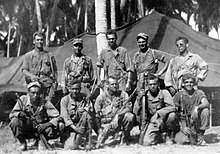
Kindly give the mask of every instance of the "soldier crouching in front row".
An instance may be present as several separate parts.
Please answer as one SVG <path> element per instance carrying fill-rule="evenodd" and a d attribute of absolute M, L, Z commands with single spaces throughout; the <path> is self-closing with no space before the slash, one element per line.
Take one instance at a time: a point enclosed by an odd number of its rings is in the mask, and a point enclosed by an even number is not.
<path fill-rule="evenodd" d="M 26 150 L 27 148 L 27 144 L 26 139 L 35 139 L 35 145 L 38 146 L 38 141 L 40 140 L 43 146 L 46 146 L 43 148 L 50 148 L 49 144 L 47 142 L 48 139 L 54 138 L 58 138 L 64 127 L 64 123 L 59 123 L 59 112 L 50 101 L 45 100 L 42 95 L 41 86 L 40 82 L 34 81 L 36 82 L 32 82 L 27 85 L 28 90 L 28 94 L 20 97 L 15 105 L 9 116 L 11 120 L 10 125 L 9 125 L 14 135 L 20 142 L 21 143 L 20 150 Z"/>
<path fill-rule="evenodd" d="M 92 123 L 92 119 L 91 117 L 93 113 L 92 112 L 92 106 L 90 106 L 90 103 L 85 94 L 81 92 L 81 81 L 79 80 L 72 80 L 68 85 L 68 89 L 70 93 L 62 98 L 60 106 L 61 116 L 63 119 L 65 123 L 65 128 L 64 132 L 61 136 L 61 141 L 64 145 L 65 150 L 66 149 L 76 149 L 80 148 L 80 144 L 82 140 L 82 137 L 88 137 L 88 141 L 89 139 L 91 140 Z"/>
<path fill-rule="evenodd" d="M 149 89 L 145 91 L 144 90 L 142 95 L 139 95 L 139 97 L 135 103 L 134 105 L 134 109 L 133 109 L 141 126 L 141 131 L 140 136 L 139 143 L 145 145 L 152 145 L 163 142 L 163 134 L 165 131 L 166 135 L 166 144 L 172 144 L 173 142 L 173 138 L 175 134 L 179 129 L 178 120 L 176 115 L 175 112 L 176 111 L 175 106 L 173 102 L 172 96 L 170 94 L 167 90 L 160 90 L 159 85 L 158 78 L 152 74 L 149 74 L 146 79 L 147 85 L 146 89 Z"/>
<path fill-rule="evenodd" d="M 132 108 L 131 110 L 132 105 L 129 98 L 127 93 L 124 91 L 120 91 L 119 88 L 119 84 L 118 79 L 113 77 L 109 77 L 107 80 L 106 85 L 107 87 L 105 92 L 99 95 L 97 99 L 96 100 L 94 107 L 95 107 L 96 116 L 99 120 L 101 124 L 101 126 L 105 128 L 104 129 L 100 129 L 98 139 L 98 143 L 96 146 L 96 148 L 100 147 L 104 142 L 110 133 L 114 136 L 118 131 L 123 131 L 123 139 L 121 139 L 122 142 L 126 144 L 130 142 L 130 132 L 133 127 L 134 119 L 134 114 L 132 114 Z"/>

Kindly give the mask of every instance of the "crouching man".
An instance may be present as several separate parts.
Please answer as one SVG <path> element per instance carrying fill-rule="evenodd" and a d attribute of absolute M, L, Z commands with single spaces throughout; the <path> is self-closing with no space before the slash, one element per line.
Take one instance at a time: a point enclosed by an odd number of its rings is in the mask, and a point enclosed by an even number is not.
<path fill-rule="evenodd" d="M 104 144 L 105 140 L 109 135 L 114 136 L 117 132 L 122 131 L 122 135 L 121 142 L 128 144 L 130 141 L 130 132 L 133 127 L 134 120 L 134 116 L 131 111 L 132 111 L 132 105 L 130 101 L 129 100 L 128 94 L 124 91 L 120 91 L 119 88 L 119 84 L 118 79 L 113 77 L 109 77 L 107 80 L 106 85 L 106 91 L 99 95 L 96 100 L 94 107 L 95 107 L 96 116 L 99 120 L 103 129 L 100 129 L 100 131 L 98 139 L 98 143 L 95 148 L 97 148 L 103 144 Z"/>
<path fill-rule="evenodd" d="M 178 122 L 177 117 L 175 113 L 175 106 L 173 102 L 172 96 L 170 94 L 167 90 L 161 90 L 159 89 L 158 78 L 152 74 L 149 74 L 146 78 L 146 89 L 148 90 L 143 90 L 142 95 L 139 95 L 139 99 L 138 97 L 137 100 L 134 105 L 134 113 L 135 113 L 137 117 L 137 121 L 140 123 L 141 127 L 141 131 L 140 136 L 139 143 L 145 145 L 154 145 L 158 143 L 160 143 L 164 141 L 163 134 L 165 134 L 166 138 L 166 143 L 168 144 L 172 144 L 173 142 L 173 134 L 178 131 Z"/>
<path fill-rule="evenodd" d="M 39 145 L 38 144 L 39 139 L 45 148 L 49 148 L 49 143 L 48 145 L 47 140 L 53 138 L 57 138 L 61 132 L 64 125 L 61 123 L 59 123 L 59 112 L 50 101 L 45 100 L 42 96 L 41 86 L 39 82 L 35 81 L 37 82 L 32 82 L 27 85 L 28 90 L 28 94 L 20 97 L 14 107 L 9 116 L 11 120 L 10 125 L 9 125 L 14 135 L 20 142 L 21 143 L 20 150 L 26 150 L 27 148 L 27 144 L 26 139 L 35 139 L 35 145 Z"/>
<path fill-rule="evenodd" d="M 196 80 L 194 75 L 190 73 L 187 73 L 182 76 L 182 81 L 183 81 L 182 85 L 183 89 L 176 93 L 174 97 L 174 102 L 178 110 L 180 122 L 181 124 L 181 131 L 176 134 L 175 141 L 180 144 L 196 144 L 198 145 L 205 144 L 204 137 L 205 130 L 208 129 L 209 125 L 209 103 L 206 96 L 202 90 L 198 90 L 194 88 L 196 84 Z"/>
<path fill-rule="evenodd" d="M 65 123 L 65 129 L 63 134 L 61 137 L 61 141 L 64 145 L 65 150 L 66 149 L 76 149 L 80 148 L 80 144 L 82 140 L 82 137 L 88 137 L 89 140 L 91 136 L 92 124 L 92 120 L 91 115 L 92 113 L 91 108 L 89 101 L 86 97 L 86 94 L 80 92 L 81 90 L 81 81 L 79 80 L 73 80 L 68 84 L 68 89 L 70 93 L 62 98 L 60 106 L 61 116 L 63 119 Z"/>

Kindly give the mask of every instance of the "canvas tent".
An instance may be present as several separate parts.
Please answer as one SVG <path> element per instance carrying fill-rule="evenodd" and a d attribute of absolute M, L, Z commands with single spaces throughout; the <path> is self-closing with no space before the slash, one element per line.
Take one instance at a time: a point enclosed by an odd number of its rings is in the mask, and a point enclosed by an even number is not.
<path fill-rule="evenodd" d="M 220 89 L 220 70 L 218 69 L 220 66 L 220 41 L 211 38 L 204 34 L 195 31 L 190 27 L 179 20 L 168 17 L 157 12 L 153 12 L 153 13 L 137 21 L 117 29 L 118 35 L 118 44 L 119 44 L 127 48 L 130 55 L 133 56 L 134 52 L 137 50 L 136 37 L 138 33 L 143 32 L 147 33 L 149 36 L 149 42 L 151 47 L 162 51 L 170 58 L 179 53 L 176 52 L 175 39 L 179 36 L 185 36 L 189 39 L 190 43 L 190 50 L 194 53 L 198 54 L 208 63 L 209 67 L 209 72 L 208 76 L 204 82 L 200 82 L 200 86 L 205 90 L 210 100 L 217 103 L 220 99 L 218 95 L 216 95 Z M 0 61 L 0 94 L 6 91 L 25 91 L 24 84 L 24 79 L 21 73 L 21 68 L 23 56 L 15 58 L 2 58 Z M 60 81 L 60 77 L 62 70 L 62 66 L 65 59 L 71 55 L 70 40 L 63 45 L 63 46 L 55 48 L 48 48 L 49 51 L 53 52 L 57 62 L 59 74 L 59 78 L 58 81 Z M 80 36 L 84 41 L 84 45 L 83 52 L 92 58 L 94 67 L 97 60 L 96 35 L 87 33 Z"/>

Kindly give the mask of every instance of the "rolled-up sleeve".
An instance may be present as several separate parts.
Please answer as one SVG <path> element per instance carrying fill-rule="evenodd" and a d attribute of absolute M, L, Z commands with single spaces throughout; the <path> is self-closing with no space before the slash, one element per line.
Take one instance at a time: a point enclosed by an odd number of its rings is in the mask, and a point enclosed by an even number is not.
<path fill-rule="evenodd" d="M 104 61 L 105 57 L 104 59 L 105 50 L 102 50 L 99 56 L 98 55 L 98 59 L 96 65 L 96 66 L 101 68 L 105 67 L 104 66 L 105 59 Z"/>
<path fill-rule="evenodd" d="M 55 107 L 50 101 L 47 101 L 46 105 L 48 117 L 50 118 L 50 122 L 55 126 L 57 126 L 58 122 L 59 112 Z"/>
<path fill-rule="evenodd" d="M 65 126 L 71 126 L 69 125 L 73 124 L 72 119 L 71 121 L 70 114 L 68 113 L 67 106 L 67 102 L 68 104 L 67 99 L 68 96 L 69 98 L 69 95 L 66 96 L 61 99 L 60 109 L 61 115 L 61 116 L 64 120 L 65 124 Z"/>
<path fill-rule="evenodd" d="M 197 64 L 199 71 L 197 75 L 197 78 L 202 81 L 204 81 L 208 74 L 208 65 L 201 57 L 197 55 Z"/>
<path fill-rule="evenodd" d="M 126 71 L 129 72 L 134 72 L 134 66 L 132 62 L 131 58 L 127 51 L 125 51 L 125 63 Z"/>

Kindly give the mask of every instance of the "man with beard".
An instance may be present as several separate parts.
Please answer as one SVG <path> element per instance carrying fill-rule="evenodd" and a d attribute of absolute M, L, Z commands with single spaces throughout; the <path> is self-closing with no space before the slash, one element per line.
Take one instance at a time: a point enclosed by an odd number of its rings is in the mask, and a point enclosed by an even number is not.
<path fill-rule="evenodd" d="M 26 139 L 32 139 L 32 138 L 36 139 L 35 145 L 36 144 L 37 144 L 40 138 L 39 137 L 40 134 L 43 134 L 45 137 L 47 139 L 59 137 L 59 132 L 62 132 L 61 128 L 63 128 L 63 124 L 59 122 L 59 113 L 52 103 L 46 100 L 42 97 L 41 96 L 41 85 L 39 82 L 35 81 L 36 82 L 32 82 L 27 85 L 28 90 L 28 94 L 20 97 L 11 112 L 9 116 L 11 120 L 10 124 L 9 125 L 15 137 L 20 141 L 21 145 L 20 149 L 22 150 L 26 150 L 27 148 L 27 144 Z"/>
<path fill-rule="evenodd" d="M 153 49 L 149 47 L 148 40 L 149 36 L 147 34 L 143 33 L 139 33 L 137 36 L 137 43 L 139 47 L 139 51 L 137 51 L 134 55 L 133 60 L 135 72 L 137 75 L 137 80 L 136 78 L 138 91 L 142 90 L 140 89 L 145 89 L 144 85 L 143 84 L 144 80 L 144 76 L 146 76 L 150 73 L 154 74 L 155 76 L 160 77 L 167 69 L 169 62 L 169 60 L 163 55 L 161 51 Z M 158 72 L 158 68 L 159 62 L 160 62 L 164 63 L 164 67 L 159 71 Z"/>
<path fill-rule="evenodd" d="M 117 35 L 116 31 L 111 30 L 106 33 L 106 37 L 108 42 L 108 47 L 105 49 L 103 49 L 98 59 L 97 65 L 98 79 L 99 83 L 101 80 L 100 78 L 101 68 L 104 68 L 105 76 L 104 78 L 106 79 L 110 76 L 111 76 L 118 79 L 120 88 L 118 89 L 126 91 L 130 91 L 131 87 L 131 81 L 133 69 L 133 66 L 129 55 L 128 54 L 127 50 L 123 47 L 117 45 L 116 40 L 117 42 Z"/>
<path fill-rule="evenodd" d="M 92 121 L 91 117 L 92 111 L 91 113 L 92 104 L 90 107 L 90 101 L 87 99 L 85 94 L 80 92 L 81 90 L 81 81 L 79 80 L 73 80 L 69 82 L 68 89 L 70 93 L 62 98 L 60 106 L 61 116 L 63 119 L 65 123 L 65 129 L 63 134 L 61 137 L 61 141 L 64 145 L 65 150 L 66 149 L 77 149 L 80 147 L 80 143 L 83 135 L 84 135 L 84 137 L 86 132 L 91 131 L 92 127 Z M 86 137 L 90 137 L 92 136 L 88 136 Z"/>
<path fill-rule="evenodd" d="M 194 88 L 196 81 L 195 75 L 191 73 L 187 73 L 182 76 L 183 88 L 183 89 L 176 93 L 174 97 L 174 101 L 175 105 L 178 110 L 179 117 L 181 125 L 181 130 L 176 136 L 175 140 L 177 143 L 184 144 L 191 144 L 204 145 L 205 143 L 204 137 L 205 129 L 206 131 L 209 127 L 209 103 L 206 96 L 202 90 L 198 90 Z"/>
<path fill-rule="evenodd" d="M 68 85 L 71 81 L 76 80 L 81 80 L 82 92 L 88 95 L 90 91 L 90 85 L 92 84 L 93 76 L 94 75 L 92 62 L 91 58 L 85 55 L 81 52 L 83 48 L 83 40 L 79 38 L 76 38 L 72 40 L 72 46 L 73 52 L 72 56 L 67 58 L 64 62 L 62 75 L 61 78 L 61 86 L 63 89 L 63 93 L 66 94 L 68 89 L 67 88 Z"/>
<path fill-rule="evenodd" d="M 94 107 L 95 107 L 96 116 L 99 120 L 101 124 L 101 127 L 105 128 L 106 127 L 110 125 L 111 125 L 110 129 L 114 136 L 118 129 L 120 132 L 122 129 L 123 133 L 123 137 L 122 142 L 126 144 L 130 143 L 130 132 L 133 127 L 134 120 L 134 116 L 132 113 L 132 106 L 131 102 L 127 102 L 127 104 L 123 104 L 129 99 L 128 94 L 124 91 L 119 90 L 119 84 L 118 79 L 113 77 L 109 77 L 106 82 L 106 91 L 99 95 L 96 100 Z M 102 135 L 102 130 L 101 128 L 100 133 L 101 132 L 99 135 Z"/>
<path fill-rule="evenodd" d="M 57 78 L 57 68 L 55 59 L 52 55 L 52 54 L 47 51 L 45 51 L 43 47 L 44 41 L 44 33 L 40 32 L 34 32 L 33 37 L 34 49 L 29 52 L 25 54 L 22 69 L 23 74 L 25 75 L 25 79 L 27 84 L 34 81 L 39 81 L 41 84 L 43 93 L 48 100 L 51 100 L 52 97 L 54 97 L 54 91 L 56 90 Z"/>
<path fill-rule="evenodd" d="M 155 144 L 163 142 L 162 136 L 165 131 L 166 135 L 166 143 L 168 144 L 172 144 L 173 142 L 173 138 L 175 134 L 178 130 L 178 123 L 175 112 L 176 110 L 173 101 L 172 97 L 168 91 L 164 89 L 165 90 L 160 90 L 159 85 L 158 78 L 152 74 L 148 74 L 147 79 L 147 92 L 143 91 L 142 94 L 146 99 L 145 104 L 145 117 L 141 116 L 142 115 L 143 115 L 142 105 L 141 101 L 136 101 L 134 105 L 134 113 L 136 114 L 137 120 L 142 126 L 144 122 L 145 123 L 145 129 L 140 131 L 144 131 L 143 138 L 143 142 L 142 140 L 143 145 L 155 145 Z M 142 117 L 143 119 L 144 117 L 145 121 L 143 121 Z"/>
<path fill-rule="evenodd" d="M 176 92 L 180 90 L 182 87 L 182 75 L 188 73 L 193 73 L 195 77 L 195 85 L 196 89 L 199 81 L 204 81 L 208 73 L 208 66 L 207 64 L 199 55 L 191 53 L 188 48 L 189 46 L 189 40 L 185 37 L 181 37 L 183 36 L 176 38 L 176 42 L 175 42 L 178 49 L 179 55 L 170 60 L 170 62 L 166 73 L 165 74 L 164 83 L 165 81 L 165 86 L 169 89 L 170 93 L 174 96 Z"/>

